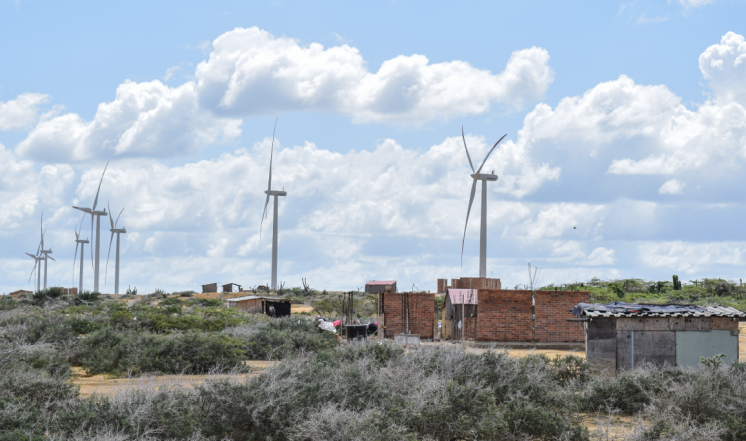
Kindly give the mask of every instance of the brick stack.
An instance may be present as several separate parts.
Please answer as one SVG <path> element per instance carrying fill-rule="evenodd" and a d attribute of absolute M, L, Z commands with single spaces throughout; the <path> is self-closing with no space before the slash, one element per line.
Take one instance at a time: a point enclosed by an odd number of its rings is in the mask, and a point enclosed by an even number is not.
<path fill-rule="evenodd" d="M 448 279 L 437 279 L 437 285 L 438 293 L 446 293 L 448 288 L 457 289 L 484 289 L 501 290 L 501 279 L 472 277 L 473 278 L 465 277 L 458 279 L 451 279 L 451 284 L 448 285 Z"/>
<path fill-rule="evenodd" d="M 408 293 L 409 299 L 409 328 L 411 334 L 419 334 L 421 339 L 429 339 L 433 338 L 433 333 L 435 314 L 435 295 L 432 293 Z M 384 316 L 385 338 L 394 338 L 394 334 L 399 334 L 406 331 L 406 322 L 405 311 L 402 310 L 402 293 L 383 293 L 379 295 L 379 311 L 382 311 Z"/>
<path fill-rule="evenodd" d="M 576 304 L 589 301 L 589 292 L 560 291 L 536 291 L 536 341 L 541 342 L 585 342 L 585 332 L 582 323 L 565 321 L 573 317 L 571 310 Z"/>

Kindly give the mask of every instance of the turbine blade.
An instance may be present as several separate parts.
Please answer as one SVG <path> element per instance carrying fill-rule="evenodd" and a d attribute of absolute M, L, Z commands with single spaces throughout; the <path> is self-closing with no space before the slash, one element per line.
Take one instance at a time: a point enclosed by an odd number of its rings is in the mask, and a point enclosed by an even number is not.
<path fill-rule="evenodd" d="M 54 259 L 54 258 L 50 256 L 45 256 L 54 261 L 56 261 L 56 259 Z"/>
<path fill-rule="evenodd" d="M 111 247 L 113 240 L 114 232 L 112 232 L 111 235 L 109 249 L 107 255 L 107 260 L 105 272 L 105 285 L 106 283 L 106 278 L 108 271 L 108 264 L 111 248 Z"/>
<path fill-rule="evenodd" d="M 26 254 L 30 257 L 36 259 L 36 256 L 35 256 L 31 254 L 26 252 L 25 254 Z"/>
<path fill-rule="evenodd" d="M 263 222 L 266 218 L 267 212 L 267 207 L 269 202 L 270 196 L 268 193 L 264 208 L 264 211 L 261 218 L 260 227 L 260 238 L 261 240 L 261 235 Z"/>
<path fill-rule="evenodd" d="M 272 167 L 273 155 L 273 147 L 276 130 L 277 121 L 277 117 L 273 131 L 273 135 L 271 147 L 270 164 L 269 170 L 268 187 L 267 191 L 270 192 L 271 190 Z M 260 225 L 260 240 L 261 238 L 261 233 L 262 229 L 263 221 L 267 216 L 267 207 L 270 199 L 270 195 L 268 192 Z"/>
<path fill-rule="evenodd" d="M 29 282 L 30 284 L 31 279 L 33 276 L 37 266 L 38 260 L 37 262 L 35 258 L 35 264 L 30 275 L 28 283 Z"/>
<path fill-rule="evenodd" d="M 114 223 L 114 228 L 116 228 L 117 223 L 118 225 L 118 220 L 122 213 L 124 209 L 124 207 L 123 207 L 116 219 L 116 221 Z"/>
<path fill-rule="evenodd" d="M 271 191 L 271 185 L 272 169 L 273 151 L 273 147 L 276 129 L 277 120 L 276 118 L 275 126 L 273 130 L 273 135 L 271 147 L 270 165 L 269 169 L 268 190 L 269 191 Z"/>
<path fill-rule="evenodd" d="M 100 181 L 95 199 L 93 205 L 92 210 L 95 211 L 97 204 L 98 199 L 101 186 L 105 172 L 109 162 L 107 161 L 105 168 L 102 174 L 102 176 Z"/>
<path fill-rule="evenodd" d="M 111 229 L 113 229 L 115 228 L 113 218 L 111 215 L 112 212 L 110 208 L 110 205 L 107 201 L 107 204 L 109 208 L 109 213 L 110 215 L 108 217 L 110 221 Z"/>
<path fill-rule="evenodd" d="M 464 249 L 465 237 L 471 207 L 474 200 L 476 188 L 478 180 L 474 178 L 471 192 L 467 212 L 465 224 L 464 233 L 462 240 L 461 264 L 462 269 L 463 267 L 463 253 Z"/>
<path fill-rule="evenodd" d="M 472 161 L 469 154 L 467 146 L 465 141 L 464 130 L 462 125 L 462 137 L 468 160 L 471 167 L 473 173 L 475 171 L 473 165 Z"/>
<path fill-rule="evenodd" d="M 42 209 L 40 224 L 41 243 L 40 243 L 42 251 L 44 249 L 43 238 L 44 234 L 42 230 L 43 230 L 43 211 Z"/>
<path fill-rule="evenodd" d="M 506 134 L 495 143 L 486 156 L 479 168 L 475 173 L 478 175 L 486 162 L 488 158 L 497 145 L 508 135 Z"/>
<path fill-rule="evenodd" d="M 77 254 L 78 248 L 80 244 L 76 241 L 76 246 L 75 253 L 73 261 L 73 275 L 71 287 L 74 286 L 75 286 L 74 279 L 75 281 L 75 269 L 77 257 Z M 76 235 L 77 237 L 77 233 L 76 231 Z"/>

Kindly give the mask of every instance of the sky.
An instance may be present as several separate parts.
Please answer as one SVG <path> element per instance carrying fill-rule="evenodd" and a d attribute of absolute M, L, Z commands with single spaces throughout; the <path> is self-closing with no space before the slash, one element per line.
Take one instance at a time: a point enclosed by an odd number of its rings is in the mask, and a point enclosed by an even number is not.
<path fill-rule="evenodd" d="M 437 278 L 478 277 L 481 185 L 463 235 L 472 179 L 464 142 L 477 169 L 494 143 L 506 134 L 483 165 L 500 178 L 487 186 L 487 272 L 509 288 L 529 283 L 527 264 L 542 268 L 539 285 L 634 277 L 668 281 L 674 273 L 685 281 L 706 277 L 742 278 L 746 256 L 745 207 L 741 193 L 746 183 L 746 1 L 688 0 L 613 2 L 449 2 L 427 1 L 354 2 L 328 1 L 94 2 L 0 1 L 0 245 L 0 293 L 33 288 L 31 257 L 39 245 L 42 212 L 46 247 L 54 251 L 48 269 L 49 286 L 77 286 L 75 229 L 91 239 L 90 219 L 71 206 L 91 207 L 107 161 L 97 208 L 121 214 L 121 290 L 137 286 L 138 292 L 200 290 L 200 284 L 236 282 L 248 288 L 270 282 L 272 201 L 262 223 L 274 125 L 272 188 L 289 193 L 279 201 L 279 281 L 289 288 L 307 282 L 312 288 L 336 290 L 360 289 L 367 280 L 397 280 L 399 289 L 435 289 Z M 102 292 L 113 292 L 113 248 L 106 216 L 101 227 Z M 93 288 L 90 249 L 85 248 L 84 289 Z"/>

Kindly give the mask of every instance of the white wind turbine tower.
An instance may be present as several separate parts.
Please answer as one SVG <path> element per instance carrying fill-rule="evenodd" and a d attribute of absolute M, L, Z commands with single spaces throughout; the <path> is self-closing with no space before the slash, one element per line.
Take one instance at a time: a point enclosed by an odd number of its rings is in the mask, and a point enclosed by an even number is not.
<path fill-rule="evenodd" d="M 76 238 L 76 247 L 75 254 L 73 262 L 73 280 L 74 278 L 74 270 L 75 262 L 77 255 L 78 245 L 81 249 L 80 261 L 79 282 L 78 293 L 82 293 L 83 287 L 83 269 L 84 245 L 90 242 L 86 239 L 80 239 L 79 231 L 76 228 L 75 232 Z M 82 228 L 82 221 L 81 226 Z"/>
<path fill-rule="evenodd" d="M 99 292 L 100 246 L 100 216 L 107 216 L 107 211 L 96 211 L 96 208 L 102 181 L 107 167 L 108 167 L 108 162 L 107 162 L 99 184 L 95 199 L 94 200 L 92 208 L 72 207 L 90 215 L 91 215 L 91 236 L 93 236 L 93 229 L 94 217 L 96 220 L 95 253 L 95 260 L 92 262 L 94 266 L 94 292 Z M 93 249 L 91 251 L 93 255 Z"/>
<path fill-rule="evenodd" d="M 116 221 L 113 221 L 110 215 L 110 219 L 111 228 L 110 230 L 111 234 L 109 250 L 107 256 L 107 262 L 105 276 L 105 282 L 106 280 L 106 274 L 108 274 L 108 261 L 111 249 L 114 233 L 117 237 L 117 241 L 115 253 L 115 294 L 119 294 L 119 284 L 120 240 L 120 233 L 127 233 L 126 228 L 117 229 L 116 226 L 119 218 L 124 209 L 123 207 L 122 209 L 117 217 Z M 111 210 L 109 206 L 109 211 L 111 214 Z"/>
<path fill-rule="evenodd" d="M 261 226 L 267 214 L 267 207 L 269 202 L 270 196 L 274 197 L 273 229 L 272 250 L 272 262 L 271 285 L 272 290 L 277 290 L 277 259 L 278 237 L 278 196 L 285 196 L 288 194 L 284 191 L 271 190 L 272 166 L 273 146 L 276 128 L 276 123 L 273 132 L 273 136 L 271 150 L 269 174 L 268 188 L 265 192 L 267 196 L 260 226 L 260 238 L 261 236 Z"/>
<path fill-rule="evenodd" d="M 504 135 L 494 144 L 477 170 L 474 169 L 465 140 L 464 132 L 462 126 L 462 137 L 468 160 L 473 172 L 470 176 L 472 177 L 473 181 L 467 212 L 463 238 L 462 243 L 461 264 L 463 267 L 463 254 L 466 230 L 468 222 L 470 211 L 475 195 L 477 181 L 482 181 L 481 200 L 481 214 L 480 237 L 480 278 L 486 278 L 487 274 L 486 264 L 487 254 L 487 181 L 498 181 L 498 176 L 494 174 L 480 174 L 481 170 L 495 147 L 508 135 Z"/>

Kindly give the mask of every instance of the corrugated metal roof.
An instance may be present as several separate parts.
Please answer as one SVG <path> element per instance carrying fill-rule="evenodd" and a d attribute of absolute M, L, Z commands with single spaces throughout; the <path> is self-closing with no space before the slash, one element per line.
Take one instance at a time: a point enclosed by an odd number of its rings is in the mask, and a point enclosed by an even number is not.
<path fill-rule="evenodd" d="M 373 280 L 366 283 L 366 285 L 392 285 L 396 283 L 396 281 L 377 281 Z"/>
<path fill-rule="evenodd" d="M 227 299 L 224 301 L 228 302 L 239 301 L 250 300 L 263 299 L 277 301 L 285 301 L 289 302 L 292 300 L 288 299 L 279 297 L 261 296 L 255 296 L 251 295 L 253 296 L 246 296 L 234 298 Z"/>
<path fill-rule="evenodd" d="M 738 318 L 746 317 L 746 313 L 731 307 L 717 306 L 710 306 L 704 307 L 689 305 L 652 305 L 630 304 L 623 302 L 615 302 L 607 305 L 580 303 L 573 308 L 573 314 L 579 317 L 740 317 Z"/>

